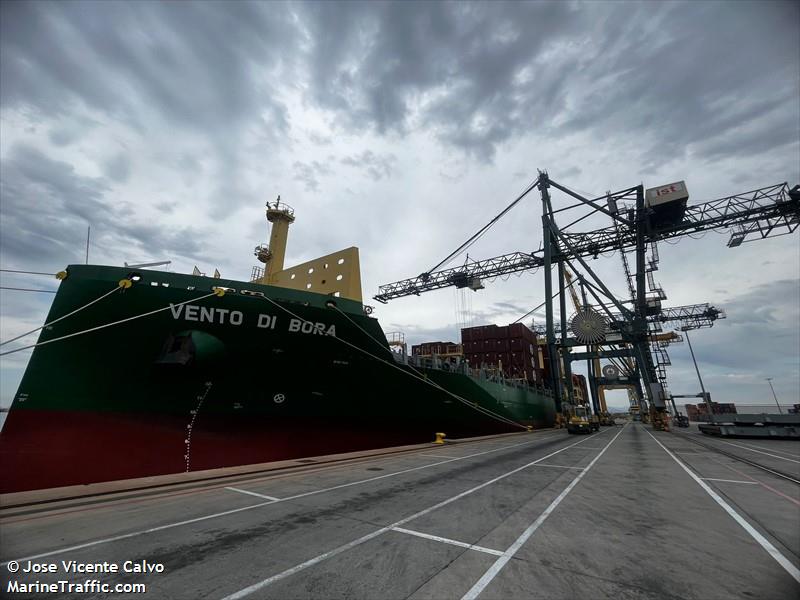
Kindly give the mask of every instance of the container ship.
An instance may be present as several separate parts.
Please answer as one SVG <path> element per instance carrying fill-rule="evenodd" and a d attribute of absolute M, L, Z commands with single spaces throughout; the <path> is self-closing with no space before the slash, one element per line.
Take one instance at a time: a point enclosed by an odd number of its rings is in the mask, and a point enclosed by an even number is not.
<path fill-rule="evenodd" d="M 409 356 L 392 344 L 362 299 L 358 248 L 351 247 L 290 268 L 283 268 L 289 227 L 296 217 L 292 208 L 279 200 L 267 203 L 266 216 L 271 225 L 270 243 L 255 248 L 263 267 L 255 267 L 251 281 L 236 281 L 194 273 L 190 275 L 131 267 L 71 265 L 59 274 L 60 285 L 0 434 L 0 457 L 3 467 L 0 492 L 5 493 L 252 464 L 432 441 L 438 431 L 452 438 L 495 434 L 551 426 L 556 413 L 552 394 L 527 376 L 510 379 L 495 370 L 475 368 L 462 356 Z"/>

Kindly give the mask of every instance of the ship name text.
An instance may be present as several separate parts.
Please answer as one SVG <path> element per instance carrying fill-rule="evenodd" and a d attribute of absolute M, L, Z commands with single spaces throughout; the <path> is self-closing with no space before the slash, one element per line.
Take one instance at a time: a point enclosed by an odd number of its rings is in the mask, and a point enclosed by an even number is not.
<path fill-rule="evenodd" d="M 195 305 L 178 305 L 170 304 L 170 309 L 173 319 L 218 324 L 240 326 L 245 323 L 245 315 L 241 311 L 212 307 L 203 307 Z M 335 325 L 318 322 L 307 321 L 297 318 L 291 318 L 288 322 L 287 331 L 315 335 L 323 335 L 336 336 Z M 278 323 L 278 316 L 261 313 L 256 317 L 255 324 L 256 328 L 274 330 Z"/>

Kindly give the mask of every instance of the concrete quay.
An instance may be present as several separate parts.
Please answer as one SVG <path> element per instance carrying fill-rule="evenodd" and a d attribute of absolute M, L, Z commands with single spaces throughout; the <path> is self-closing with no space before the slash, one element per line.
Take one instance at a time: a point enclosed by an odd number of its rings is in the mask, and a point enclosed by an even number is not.
<path fill-rule="evenodd" d="M 38 504 L 31 510 L 0 510 L 0 583 L 5 597 L 299 598 L 430 599 L 454 598 L 519 599 L 542 598 L 795 599 L 800 593 L 800 485 L 691 442 L 692 432 L 657 432 L 637 422 L 578 437 L 554 430 L 384 453 L 351 463 L 331 463 L 300 472 L 278 472 L 202 482 L 142 494 Z M 768 440 L 765 456 L 740 447 L 735 450 L 780 464 L 784 472 L 800 467 L 800 444 L 771 447 Z M 71 560 L 80 565 L 117 565 L 118 572 L 66 572 Z M 28 564 L 55 565 L 55 572 L 23 573 Z M 55 595 L 41 592 L 43 585 L 74 585 Z M 40 586 L 32 594 L 17 592 L 23 584 Z M 100 585 L 119 586 L 120 594 L 95 588 Z M 130 586 L 143 584 L 147 591 L 134 594 Z"/>

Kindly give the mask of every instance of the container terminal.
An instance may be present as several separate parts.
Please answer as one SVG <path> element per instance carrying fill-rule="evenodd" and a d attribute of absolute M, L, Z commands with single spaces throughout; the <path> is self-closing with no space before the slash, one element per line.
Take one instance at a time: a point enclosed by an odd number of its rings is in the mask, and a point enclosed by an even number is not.
<path fill-rule="evenodd" d="M 171 464 L 172 440 L 166 436 L 150 455 L 137 454 L 133 437 L 103 438 L 93 457 L 81 442 L 63 449 L 26 442 L 31 427 L 5 428 L 0 438 L 9 468 L 0 502 L 2 588 L 7 595 L 90 597 L 147 594 L 167 598 L 691 598 L 796 598 L 800 590 L 800 417 L 797 404 L 783 414 L 739 413 L 731 403 L 712 402 L 696 361 L 698 393 L 673 395 L 667 385 L 668 345 L 680 343 L 727 315 L 711 304 L 665 307 L 666 292 L 652 278 L 659 262 L 656 241 L 712 228 L 732 229 L 731 248 L 751 234 L 759 239 L 795 231 L 800 223 L 800 187 L 781 184 L 689 207 L 685 181 L 647 190 L 641 185 L 595 199 L 586 198 L 540 173 L 532 187 L 541 193 L 547 243 L 541 251 L 467 263 L 456 269 L 433 268 L 415 278 L 380 287 L 378 302 L 449 286 L 480 290 L 488 276 L 534 269 L 544 270 L 546 324 L 464 327 L 460 342 L 425 342 L 408 349 L 401 332 L 384 335 L 360 298 L 359 274 L 353 266 L 345 294 L 328 293 L 316 307 L 312 279 L 296 281 L 274 256 L 283 252 L 294 210 L 279 201 L 267 204 L 267 218 L 284 226 L 273 229 L 272 244 L 255 248 L 267 266 L 246 283 L 217 278 L 200 300 L 230 299 L 228 325 L 236 325 L 233 314 L 255 297 L 295 316 L 288 328 L 321 348 L 345 368 L 351 363 L 333 349 L 341 342 L 374 360 L 376 377 L 393 376 L 392 385 L 370 386 L 408 408 L 397 426 L 366 402 L 339 405 L 327 414 L 318 400 L 355 387 L 323 387 L 323 377 L 307 389 L 269 390 L 267 408 L 254 409 L 244 393 L 231 407 L 213 400 L 219 389 L 242 392 L 216 363 L 234 341 L 249 349 L 246 337 L 226 338 L 211 308 L 204 330 L 202 302 L 191 326 L 166 320 L 168 336 L 160 352 L 131 343 L 129 360 L 155 360 L 152 375 L 140 379 L 138 392 L 155 383 L 171 390 L 209 378 L 187 409 L 183 461 Z M 70 359 L 62 339 L 81 337 L 83 355 L 102 357 L 94 330 L 120 326 L 161 309 L 138 315 L 111 311 L 117 320 L 70 334 L 48 327 L 41 336 L 9 417 L 35 415 L 52 382 L 41 379 L 40 366 Z M 181 276 L 127 267 L 118 289 L 133 294 L 126 310 L 152 309 L 143 299 L 206 291 L 203 275 Z M 69 266 L 47 323 L 69 318 L 120 272 L 119 268 Z M 581 233 L 558 227 L 549 191 L 552 187 L 613 220 L 613 227 Z M 619 300 L 584 259 L 608 248 L 618 249 L 631 298 Z M 631 404 L 624 415 L 611 413 L 603 394 L 610 389 L 626 389 Z M 169 428 L 168 410 L 141 412 L 138 426 Z M 340 255 L 334 253 L 293 269 L 309 275 Z M 285 438 L 258 434 L 271 419 L 287 429 Z M 258 327 L 272 329 L 273 316 L 261 313 Z M 350 429 L 334 419 L 343 417 L 362 417 Z M 694 399 L 681 414 L 674 399 Z M 273 341 L 292 351 L 291 335 Z M 126 451 L 139 470 L 126 471 Z M 357 248 L 343 252 L 357 264 Z M 215 449 L 228 463 L 213 463 Z M 59 468 L 29 468 L 51 461 Z M 168 305 L 174 321 L 183 313 Z M 220 432 L 237 433 L 226 443 Z M 567 295 L 575 310 L 568 319 Z M 92 418 L 108 418 L 102 407 Z M 68 419 L 57 430 L 69 434 Z M 165 324 L 148 322 L 155 332 Z M 586 375 L 574 371 L 585 362 Z"/>
<path fill-rule="evenodd" d="M 750 2 L 240 2 L 0 2 L 0 598 L 329 599 L 800 599 L 800 119 L 800 3 L 781 0 Z"/>

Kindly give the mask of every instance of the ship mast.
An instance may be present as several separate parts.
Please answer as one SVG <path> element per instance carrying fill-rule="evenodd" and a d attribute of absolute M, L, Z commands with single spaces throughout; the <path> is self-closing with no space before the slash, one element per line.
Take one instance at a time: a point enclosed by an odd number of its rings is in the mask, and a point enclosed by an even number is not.
<path fill-rule="evenodd" d="M 263 283 L 274 283 L 275 275 L 283 271 L 289 226 L 295 220 L 293 207 L 281 202 L 279 195 L 274 203 L 266 202 L 266 218 L 272 225 L 269 243 L 268 247 L 260 246 L 256 249 L 256 255 L 261 262 L 265 263 L 265 269 Z"/>

